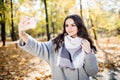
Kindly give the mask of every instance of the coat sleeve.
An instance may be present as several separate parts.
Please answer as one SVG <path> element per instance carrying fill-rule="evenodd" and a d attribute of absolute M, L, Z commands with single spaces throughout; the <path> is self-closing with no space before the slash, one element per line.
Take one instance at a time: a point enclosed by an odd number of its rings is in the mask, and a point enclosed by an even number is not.
<path fill-rule="evenodd" d="M 98 63 L 96 57 L 94 53 L 95 53 L 93 49 L 90 54 L 85 54 L 85 59 L 84 66 L 83 66 L 85 70 L 89 77 L 90 76 L 96 76 L 96 74 L 97 74 L 99 69 L 98 68 Z"/>
<path fill-rule="evenodd" d="M 52 47 L 52 41 L 51 40 L 47 42 L 39 42 L 34 39 L 30 36 L 28 34 L 28 42 L 26 44 L 22 44 L 25 43 L 20 39 L 18 43 L 18 46 L 23 49 L 29 53 L 30 53 L 35 56 L 40 57 L 44 59 L 48 62 L 49 62 L 50 57 L 51 59 Z"/>

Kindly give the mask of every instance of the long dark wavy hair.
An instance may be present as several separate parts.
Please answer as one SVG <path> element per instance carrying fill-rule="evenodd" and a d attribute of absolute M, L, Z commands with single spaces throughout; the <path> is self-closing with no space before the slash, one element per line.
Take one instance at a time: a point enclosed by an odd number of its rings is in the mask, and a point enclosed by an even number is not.
<path fill-rule="evenodd" d="M 70 15 L 65 18 L 63 26 L 63 32 L 56 37 L 56 38 L 52 40 L 53 44 L 55 44 L 56 45 L 55 50 L 55 51 L 59 51 L 58 50 L 63 42 L 64 42 L 64 37 L 66 33 L 67 35 L 66 29 L 65 31 L 65 26 L 66 20 L 70 18 L 73 19 L 73 20 L 76 25 L 78 29 L 78 34 L 77 32 L 78 37 L 88 40 L 90 43 L 91 48 L 95 50 L 96 52 L 96 48 L 93 44 L 93 42 L 89 35 L 87 30 L 82 19 L 79 15 L 73 14 L 74 15 Z"/>

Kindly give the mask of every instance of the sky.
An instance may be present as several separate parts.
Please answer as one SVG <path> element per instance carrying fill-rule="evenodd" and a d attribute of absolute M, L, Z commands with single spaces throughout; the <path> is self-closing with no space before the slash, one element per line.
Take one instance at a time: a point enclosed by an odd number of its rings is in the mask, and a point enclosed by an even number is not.
<path fill-rule="evenodd" d="M 89 6 L 94 8 L 96 5 L 94 1 L 95 0 L 82 0 L 82 5 L 83 9 L 86 8 L 88 8 L 87 1 L 88 1 Z M 76 0 L 76 4 L 75 4 L 78 9 L 80 9 L 79 4 L 80 4 L 80 0 Z"/>

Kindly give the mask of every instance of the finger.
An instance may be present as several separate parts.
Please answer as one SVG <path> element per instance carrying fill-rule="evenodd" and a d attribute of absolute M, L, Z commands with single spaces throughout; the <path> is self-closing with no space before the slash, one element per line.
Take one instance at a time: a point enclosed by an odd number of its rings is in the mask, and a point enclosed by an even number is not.
<path fill-rule="evenodd" d="M 81 46 L 83 46 L 83 42 L 81 42 Z"/>
<path fill-rule="evenodd" d="M 29 24 L 30 23 L 30 19 L 29 19 L 22 21 L 22 24 Z"/>
<path fill-rule="evenodd" d="M 89 41 L 85 39 L 81 42 L 86 43 Z"/>
<path fill-rule="evenodd" d="M 24 23 L 19 23 L 19 27 L 22 28 L 30 23 L 31 22 L 25 22 L 27 23 L 22 24 Z"/>
<path fill-rule="evenodd" d="M 27 16 L 22 16 L 21 19 L 21 20 L 25 21 L 23 20 L 27 20 L 31 18 Z"/>
<path fill-rule="evenodd" d="M 24 24 L 26 22 L 31 19 L 30 18 L 30 17 L 23 16 L 20 21 L 20 22 Z"/>
<path fill-rule="evenodd" d="M 19 30 L 22 31 L 24 30 L 28 30 L 29 27 L 26 27 L 30 24 L 28 23 L 24 24 L 20 24 L 19 26 Z"/>
<path fill-rule="evenodd" d="M 90 42 L 88 40 L 84 40 L 83 43 L 86 45 L 90 45 Z"/>

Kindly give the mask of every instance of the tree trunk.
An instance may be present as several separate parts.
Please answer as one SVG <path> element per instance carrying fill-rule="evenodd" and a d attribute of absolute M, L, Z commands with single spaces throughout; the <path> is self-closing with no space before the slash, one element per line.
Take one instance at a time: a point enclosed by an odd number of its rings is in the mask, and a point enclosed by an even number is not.
<path fill-rule="evenodd" d="M 55 37 L 55 28 L 54 23 L 53 21 L 51 25 L 52 27 L 53 33 L 53 37 Z"/>
<path fill-rule="evenodd" d="M 0 20 L 1 28 L 1 39 L 3 43 L 3 46 L 5 46 L 6 36 L 5 23 L 5 13 L 3 11 L 0 15 L 1 21 Z M 0 2 L 0 6 L 1 4 L 3 9 L 4 7 L 4 0 L 1 0 Z"/>
<path fill-rule="evenodd" d="M 83 19 L 82 8 L 82 0 L 80 0 L 80 15 Z"/>
<path fill-rule="evenodd" d="M 45 9 L 46 19 L 46 26 L 47 36 L 47 40 L 50 40 L 49 28 L 49 24 L 47 23 L 49 23 L 48 19 L 48 15 L 47 8 L 46 0 L 44 0 Z"/>
<path fill-rule="evenodd" d="M 11 5 L 11 28 L 10 32 L 11 30 L 11 35 L 12 41 L 14 41 L 18 39 L 15 37 L 17 37 L 15 33 L 14 25 L 13 18 L 13 9 L 12 0 L 10 0 L 11 2 L 10 1 Z"/>
<path fill-rule="evenodd" d="M 94 39 L 97 40 L 97 37 L 95 27 L 93 23 L 93 21 L 90 15 L 89 16 L 89 17 L 91 24 L 94 36 Z"/>
<path fill-rule="evenodd" d="M 5 25 L 5 21 L 3 22 L 1 22 L 1 39 L 3 43 L 3 46 L 5 46 L 6 36 Z"/>
<path fill-rule="evenodd" d="M 94 36 L 94 39 L 97 40 L 97 37 L 95 27 L 93 23 L 93 21 L 91 15 L 91 11 L 88 4 L 88 0 L 87 2 L 89 14 L 89 18 L 93 32 Z"/>

